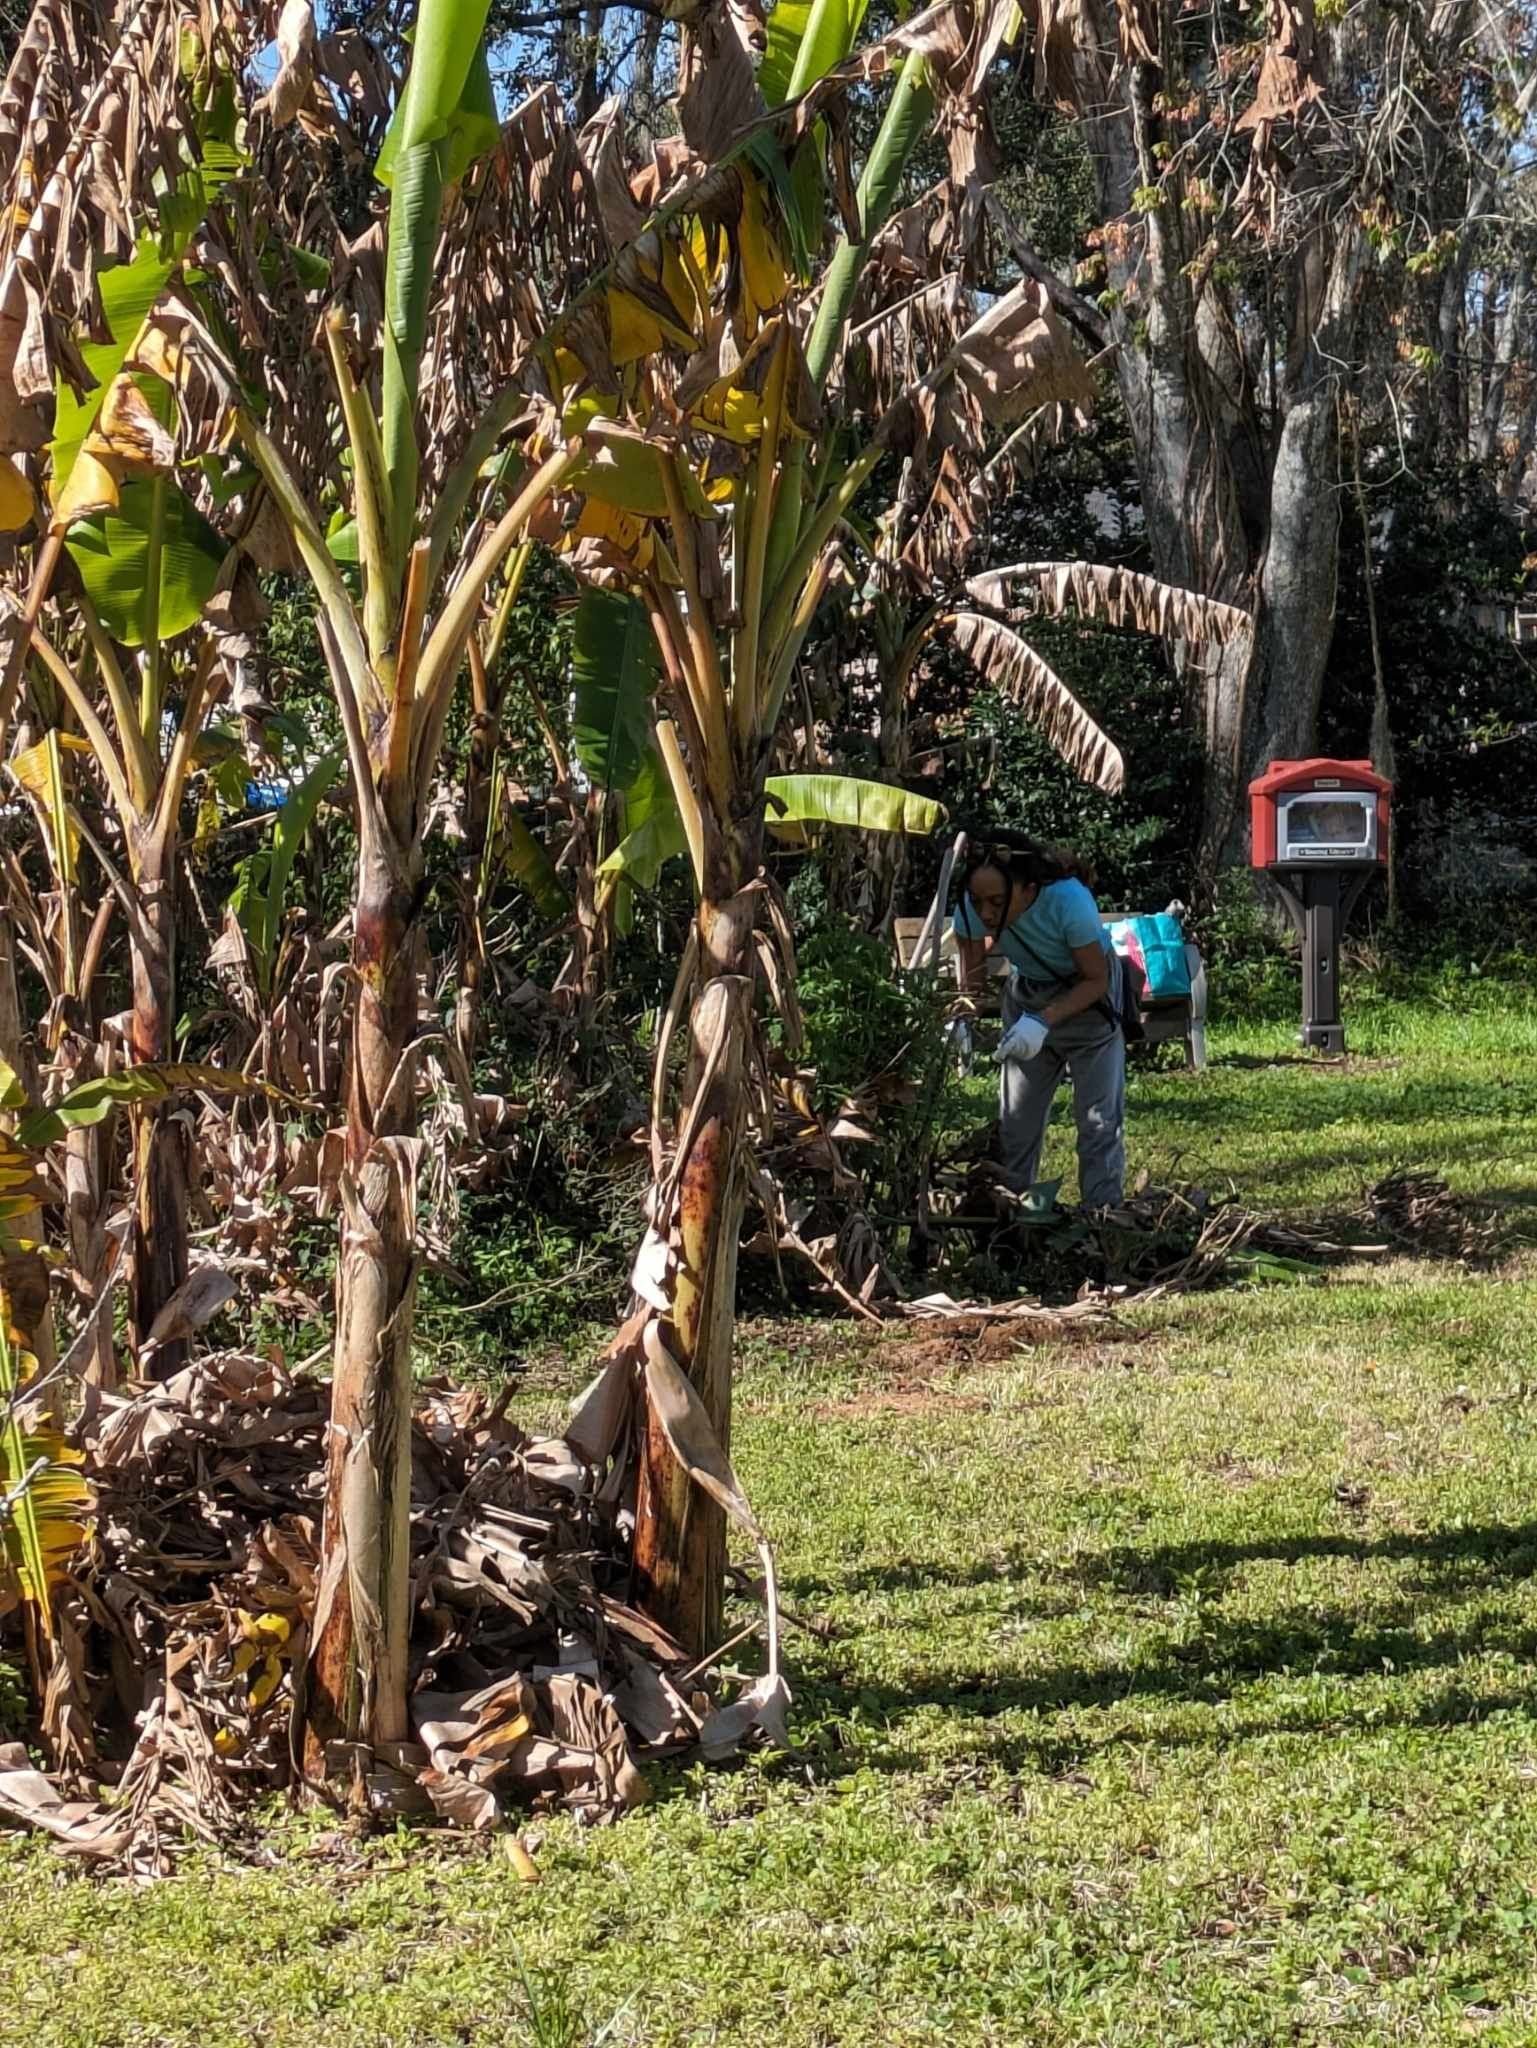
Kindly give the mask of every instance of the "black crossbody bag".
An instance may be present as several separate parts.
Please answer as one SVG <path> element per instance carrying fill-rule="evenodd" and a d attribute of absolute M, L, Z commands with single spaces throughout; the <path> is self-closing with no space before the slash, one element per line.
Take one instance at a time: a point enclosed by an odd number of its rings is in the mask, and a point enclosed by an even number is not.
<path fill-rule="evenodd" d="M 1146 1039 L 1141 1009 L 1141 997 L 1146 981 L 1132 961 L 1117 953 L 1113 947 L 1108 949 L 1110 961 L 1110 987 L 1108 995 L 1093 1006 L 1113 1026 L 1118 1026 L 1126 1042 L 1138 1043 Z M 1027 939 L 1015 931 L 1015 943 L 1030 956 L 1038 969 L 1043 969 L 1041 980 L 1044 985 L 1065 991 L 1073 985 L 1045 967 Z"/>

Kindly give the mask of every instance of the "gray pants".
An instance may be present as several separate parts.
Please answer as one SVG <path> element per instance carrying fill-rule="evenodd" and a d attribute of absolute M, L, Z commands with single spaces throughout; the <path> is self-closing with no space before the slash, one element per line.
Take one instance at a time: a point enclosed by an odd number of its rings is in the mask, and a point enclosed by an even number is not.
<path fill-rule="evenodd" d="M 1073 1094 L 1081 1200 L 1090 1209 L 1122 1203 L 1124 1174 L 1125 1047 L 1120 1025 L 1097 1007 L 1070 1018 L 1051 1031 L 1041 1052 L 1030 1062 L 1006 1061 L 1001 1068 L 1000 1113 L 1003 1164 L 1009 1188 L 1020 1193 L 1039 1180 L 1039 1163 L 1052 1103 L 1065 1071 L 1070 1078 Z M 1001 1000 L 1004 1029 L 1062 992 L 1060 985 L 1033 984 L 1011 972 Z"/>

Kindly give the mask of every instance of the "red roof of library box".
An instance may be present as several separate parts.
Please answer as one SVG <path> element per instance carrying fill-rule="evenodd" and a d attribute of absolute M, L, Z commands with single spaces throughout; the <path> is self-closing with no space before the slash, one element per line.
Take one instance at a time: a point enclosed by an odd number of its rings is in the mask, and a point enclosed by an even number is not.
<path fill-rule="evenodd" d="M 1315 790 L 1376 793 L 1377 824 L 1375 858 L 1379 863 L 1387 859 L 1391 782 L 1377 773 L 1369 761 L 1314 758 L 1302 761 L 1275 761 L 1248 785 L 1251 802 L 1251 865 L 1266 869 L 1277 862 L 1277 806 L 1280 799 Z"/>
<path fill-rule="evenodd" d="M 1391 796 L 1393 784 L 1373 769 L 1370 761 L 1313 758 L 1303 761 L 1276 761 L 1249 784 L 1249 795 L 1271 797 L 1317 786 L 1368 789 Z"/>

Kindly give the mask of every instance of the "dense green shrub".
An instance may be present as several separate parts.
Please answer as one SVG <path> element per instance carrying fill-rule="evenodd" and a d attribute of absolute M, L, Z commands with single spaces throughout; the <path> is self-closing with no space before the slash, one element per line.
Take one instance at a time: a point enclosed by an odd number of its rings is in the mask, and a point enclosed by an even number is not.
<path fill-rule="evenodd" d="M 1371 494 L 1373 569 L 1397 783 L 1395 804 L 1401 931 L 1394 934 L 1395 949 L 1412 957 L 1438 953 L 1470 958 L 1537 943 L 1537 670 L 1530 657 L 1491 624 L 1484 606 L 1507 604 L 1522 587 L 1527 539 L 1498 503 L 1486 477 L 1470 467 L 1386 476 Z M 1320 750 L 1350 756 L 1367 751 L 1374 685 L 1365 585 L 1365 553 L 1359 520 L 1346 502 L 1335 640 L 1320 712 Z"/>
<path fill-rule="evenodd" d="M 809 1058 L 824 1094 L 832 1100 L 857 1088 L 898 1059 L 906 1048 L 923 1044 L 937 1023 L 934 991 L 897 974 L 891 945 L 828 915 L 801 944 L 799 996 L 806 1027 Z"/>

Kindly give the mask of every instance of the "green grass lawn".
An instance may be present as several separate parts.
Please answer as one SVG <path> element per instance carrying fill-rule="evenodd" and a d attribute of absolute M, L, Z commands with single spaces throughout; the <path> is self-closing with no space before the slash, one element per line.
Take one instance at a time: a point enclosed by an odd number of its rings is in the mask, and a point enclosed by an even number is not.
<path fill-rule="evenodd" d="M 194 1858 L 176 1880 L 146 1889 L 89 1881 L 34 1843 L 0 1837 L 0 2038 L 42 2048 L 589 2043 L 859 2048 L 859 2044 L 1361 2044 L 1537 2041 L 1537 1362 L 1537 1259 L 1519 1252 L 1494 1275 L 1409 1260 L 1337 1269 L 1325 1281 L 1164 1301 L 1108 1330 L 1035 1346 L 923 1328 L 871 1340 L 843 1325 L 753 1326 L 740 1379 L 738 1465 L 779 1550 L 786 1602 L 825 1630 L 793 1635 L 797 1751 L 730 1771 L 659 1776 L 653 1802 L 613 1831 L 539 1827 L 540 1887 L 521 1886 L 495 1845 L 411 1833 L 339 1844 L 314 1820 L 284 1825 L 257 1871 Z M 1537 1215 L 1537 1018 L 1511 993 L 1470 1013 L 1367 1005 L 1351 1021 L 1357 1064 L 1321 1069 L 1289 1063 L 1286 1028 L 1219 1033 L 1209 1074 L 1140 1076 L 1132 1089 L 1133 1159 L 1301 1216 L 1349 1207 L 1383 1171 L 1414 1163 L 1502 1201 L 1519 1229 Z"/>

